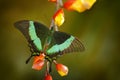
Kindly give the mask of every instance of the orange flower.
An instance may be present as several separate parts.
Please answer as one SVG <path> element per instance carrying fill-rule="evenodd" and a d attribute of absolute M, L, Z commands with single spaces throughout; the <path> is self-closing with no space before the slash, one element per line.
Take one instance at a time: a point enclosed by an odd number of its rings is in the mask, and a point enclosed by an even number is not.
<path fill-rule="evenodd" d="M 52 80 L 52 76 L 49 74 L 46 75 L 44 80 Z"/>
<path fill-rule="evenodd" d="M 57 0 L 49 0 L 47 1 L 54 2 L 55 2 L 56 4 Z"/>
<path fill-rule="evenodd" d="M 74 10 L 80 12 L 82 12 L 86 10 L 91 8 L 92 6 L 96 1 L 97 0 L 67 0 L 69 1 L 65 2 L 63 7 L 68 10 L 72 10 L 73 11 Z"/>
<path fill-rule="evenodd" d="M 53 17 L 54 21 L 57 26 L 61 26 L 64 22 L 64 13 L 63 9 L 59 9 L 54 15 Z"/>
<path fill-rule="evenodd" d="M 44 64 L 44 57 L 45 57 L 44 53 L 43 53 L 38 56 L 36 56 L 35 55 L 33 64 L 32 69 L 38 70 L 41 70 Z"/>
<path fill-rule="evenodd" d="M 56 68 L 58 72 L 61 76 L 66 76 L 68 74 L 68 70 L 67 66 L 66 66 L 62 64 L 56 64 Z"/>

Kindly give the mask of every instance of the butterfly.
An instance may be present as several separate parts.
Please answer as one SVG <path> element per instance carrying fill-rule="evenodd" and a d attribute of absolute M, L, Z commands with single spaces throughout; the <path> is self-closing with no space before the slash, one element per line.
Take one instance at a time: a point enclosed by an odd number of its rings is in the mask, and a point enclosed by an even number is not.
<path fill-rule="evenodd" d="M 31 56 L 27 59 L 26 63 L 28 63 L 32 56 L 36 56 L 41 54 L 39 53 L 45 53 L 47 60 L 52 59 L 56 58 L 56 57 L 67 53 L 78 52 L 84 51 L 84 46 L 80 40 L 73 36 L 64 32 L 56 31 L 54 30 L 54 26 L 50 29 L 48 28 L 44 25 L 38 22 L 30 20 L 22 20 L 17 22 L 13 25 L 19 30 L 20 30 L 27 40 L 28 41 L 31 53 Z"/>

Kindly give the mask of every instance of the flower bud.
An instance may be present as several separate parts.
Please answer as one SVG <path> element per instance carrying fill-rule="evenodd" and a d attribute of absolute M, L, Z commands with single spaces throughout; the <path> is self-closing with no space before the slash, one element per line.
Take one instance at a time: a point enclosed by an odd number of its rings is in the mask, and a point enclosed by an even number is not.
<path fill-rule="evenodd" d="M 68 10 L 75 11 L 73 10 L 80 12 L 84 12 L 86 10 L 91 8 L 92 6 L 96 1 L 97 0 L 67 0 L 69 1 L 65 2 L 63 7 Z"/>
<path fill-rule="evenodd" d="M 56 0 L 48 0 L 48 1 L 56 3 L 58 1 Z"/>
<path fill-rule="evenodd" d="M 97 0 L 81 0 L 82 3 L 86 9 L 90 9 L 96 1 Z"/>
<path fill-rule="evenodd" d="M 44 59 L 45 55 L 43 54 L 38 55 L 40 56 L 35 56 L 34 59 L 32 67 L 32 69 L 39 70 L 41 70 L 44 64 Z"/>
<path fill-rule="evenodd" d="M 59 9 L 54 15 L 53 17 L 54 21 L 57 26 L 61 26 L 64 22 L 64 13 L 63 9 Z"/>
<path fill-rule="evenodd" d="M 32 63 L 34 63 L 40 60 L 44 60 L 45 56 L 44 52 L 43 54 L 42 52 L 39 56 L 35 56 L 34 58 L 34 62 Z"/>
<path fill-rule="evenodd" d="M 56 64 L 56 68 L 58 72 L 61 76 L 66 76 L 68 73 L 68 67 L 62 64 Z"/>
<path fill-rule="evenodd" d="M 46 75 L 44 80 L 52 80 L 52 76 L 49 74 Z"/>

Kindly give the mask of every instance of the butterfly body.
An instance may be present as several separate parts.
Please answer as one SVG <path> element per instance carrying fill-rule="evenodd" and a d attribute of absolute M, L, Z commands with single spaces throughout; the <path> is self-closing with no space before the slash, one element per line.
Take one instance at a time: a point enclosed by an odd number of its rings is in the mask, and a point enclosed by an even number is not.
<path fill-rule="evenodd" d="M 44 53 L 48 56 L 46 58 L 48 59 L 56 57 L 59 55 L 61 55 L 65 53 L 69 53 L 74 52 L 83 51 L 84 49 L 84 47 L 82 43 L 75 37 L 66 33 L 58 31 L 55 31 L 54 28 L 48 29 L 47 27 L 40 23 L 34 21 L 26 20 L 21 20 L 23 21 L 19 21 L 15 23 L 15 27 L 21 31 L 22 33 L 26 38 L 29 44 L 31 52 L 36 53 L 34 54 L 35 56 L 41 54 L 39 53 Z"/>

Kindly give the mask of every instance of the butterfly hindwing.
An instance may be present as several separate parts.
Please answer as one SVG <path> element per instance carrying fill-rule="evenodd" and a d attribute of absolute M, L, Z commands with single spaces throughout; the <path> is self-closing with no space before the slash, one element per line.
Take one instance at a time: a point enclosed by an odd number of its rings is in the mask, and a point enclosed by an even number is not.
<path fill-rule="evenodd" d="M 47 50 L 47 54 L 52 56 L 55 55 L 61 55 L 61 54 L 74 52 L 83 51 L 84 49 L 84 47 L 82 43 L 75 37 L 66 33 L 58 31 L 55 31 L 53 35 L 53 37 L 54 45 Z"/>
<path fill-rule="evenodd" d="M 47 36 L 47 34 L 49 31 L 49 29 L 42 24 L 41 24 L 37 22 L 26 20 L 21 20 L 23 21 L 19 21 L 15 23 L 15 27 L 19 29 L 23 34 L 31 45 L 33 49 L 34 48 L 35 50 L 35 48 L 39 51 L 43 50 L 42 49 L 43 44 L 44 46 L 44 42 Z"/>

